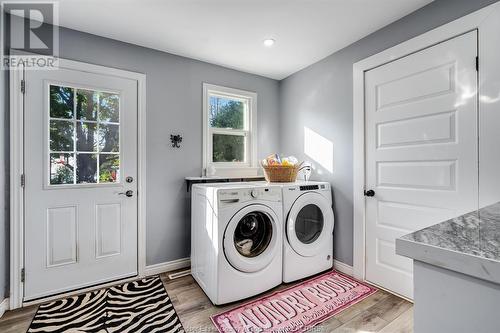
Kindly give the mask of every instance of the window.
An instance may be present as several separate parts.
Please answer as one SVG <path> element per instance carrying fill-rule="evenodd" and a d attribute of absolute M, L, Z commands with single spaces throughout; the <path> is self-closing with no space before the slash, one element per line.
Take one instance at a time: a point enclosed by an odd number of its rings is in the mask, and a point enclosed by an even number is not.
<path fill-rule="evenodd" d="M 49 112 L 48 123 L 49 131 L 48 135 L 49 185 L 116 183 L 120 181 L 120 146 L 119 111 L 120 99 L 119 95 L 114 93 L 90 90 L 57 85 L 49 85 Z"/>
<path fill-rule="evenodd" d="M 206 174 L 211 175 L 210 169 L 216 170 L 216 174 L 223 176 L 229 173 L 236 175 L 250 175 L 257 171 L 256 164 L 256 113 L 257 97 L 255 93 L 219 86 L 203 84 L 204 104 L 204 166 Z"/>

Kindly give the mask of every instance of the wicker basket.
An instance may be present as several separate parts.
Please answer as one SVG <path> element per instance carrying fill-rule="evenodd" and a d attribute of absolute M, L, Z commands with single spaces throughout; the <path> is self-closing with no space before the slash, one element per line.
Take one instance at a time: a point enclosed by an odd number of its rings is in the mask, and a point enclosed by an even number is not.
<path fill-rule="evenodd" d="M 279 165 L 267 166 L 262 165 L 264 171 L 264 175 L 267 182 L 281 182 L 279 183 L 288 182 L 295 182 L 296 180 L 297 174 L 301 167 L 301 164 L 298 164 L 294 166 L 283 166 Z"/>

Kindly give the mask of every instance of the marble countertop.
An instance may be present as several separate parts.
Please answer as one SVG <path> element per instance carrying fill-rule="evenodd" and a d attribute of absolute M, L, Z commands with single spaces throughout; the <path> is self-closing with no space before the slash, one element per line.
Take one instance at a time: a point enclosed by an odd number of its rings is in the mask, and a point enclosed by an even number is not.
<path fill-rule="evenodd" d="M 500 202 L 478 210 L 415 232 L 404 236 L 396 240 L 396 253 L 413 259 L 496 283 L 500 283 Z"/>

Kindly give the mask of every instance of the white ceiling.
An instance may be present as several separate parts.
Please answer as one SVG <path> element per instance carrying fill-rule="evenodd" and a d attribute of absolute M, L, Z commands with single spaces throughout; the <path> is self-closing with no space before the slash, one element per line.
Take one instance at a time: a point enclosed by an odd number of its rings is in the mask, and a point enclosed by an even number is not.
<path fill-rule="evenodd" d="M 66 27 L 135 44 L 224 66 L 277 79 L 282 79 L 427 4 L 433 0 L 60 0 L 59 25 Z M 277 41 L 272 48 L 263 47 L 263 40 L 267 38 L 272 38 Z"/>

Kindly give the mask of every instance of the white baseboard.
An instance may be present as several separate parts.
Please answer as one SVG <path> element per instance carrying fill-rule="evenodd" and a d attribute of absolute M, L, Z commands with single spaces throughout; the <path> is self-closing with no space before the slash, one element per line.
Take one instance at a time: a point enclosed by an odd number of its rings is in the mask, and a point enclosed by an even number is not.
<path fill-rule="evenodd" d="M 145 271 L 145 276 L 157 275 L 158 274 L 188 267 L 190 267 L 190 258 L 181 258 L 183 259 L 179 259 L 167 262 L 146 266 Z"/>
<path fill-rule="evenodd" d="M 334 259 L 334 268 L 340 272 L 350 276 L 353 276 L 353 267 L 349 265 L 342 262 L 338 261 Z"/>
<path fill-rule="evenodd" d="M 179 269 L 186 268 L 190 266 L 190 258 L 183 258 L 180 259 L 148 266 L 146 266 L 145 273 L 146 276 L 156 275 L 159 274 Z M 334 268 L 340 272 L 353 277 L 353 267 L 349 265 L 334 259 Z"/>
<path fill-rule="evenodd" d="M 6 311 L 9 310 L 9 298 L 5 298 L 1 303 L 0 301 L 0 319 Z"/>

